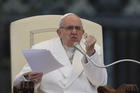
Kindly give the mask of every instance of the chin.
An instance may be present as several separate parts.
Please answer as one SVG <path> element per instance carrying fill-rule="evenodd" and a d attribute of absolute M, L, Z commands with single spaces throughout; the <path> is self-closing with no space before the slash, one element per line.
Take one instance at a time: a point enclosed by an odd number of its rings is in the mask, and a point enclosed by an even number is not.
<path fill-rule="evenodd" d="M 71 42 L 74 44 L 75 42 L 79 42 L 76 40 Z"/>

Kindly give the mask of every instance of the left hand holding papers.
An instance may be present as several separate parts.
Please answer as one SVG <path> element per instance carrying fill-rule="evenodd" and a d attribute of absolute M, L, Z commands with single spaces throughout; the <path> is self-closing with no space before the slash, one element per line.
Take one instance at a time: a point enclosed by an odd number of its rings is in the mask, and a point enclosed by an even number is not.
<path fill-rule="evenodd" d="M 63 66 L 63 65 L 59 63 L 56 59 L 51 53 L 50 51 L 43 49 L 26 49 L 28 50 L 23 50 L 23 54 L 25 57 L 28 63 L 32 70 L 32 72 L 43 72 L 43 74 L 48 73 L 59 68 Z"/>

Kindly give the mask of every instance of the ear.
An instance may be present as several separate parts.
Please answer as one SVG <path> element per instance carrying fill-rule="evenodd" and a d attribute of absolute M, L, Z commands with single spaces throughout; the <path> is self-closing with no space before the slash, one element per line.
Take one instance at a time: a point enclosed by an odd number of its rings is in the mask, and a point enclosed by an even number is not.
<path fill-rule="evenodd" d="M 57 29 L 57 33 L 60 38 L 61 33 L 60 29 Z"/>

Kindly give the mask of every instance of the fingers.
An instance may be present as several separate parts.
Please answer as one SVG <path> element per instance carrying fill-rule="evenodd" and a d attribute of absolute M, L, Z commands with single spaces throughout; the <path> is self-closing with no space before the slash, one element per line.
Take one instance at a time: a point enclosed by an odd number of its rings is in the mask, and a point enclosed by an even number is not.
<path fill-rule="evenodd" d="M 42 76 L 42 73 L 33 72 L 29 74 L 29 79 L 36 79 L 38 77 Z"/>
<path fill-rule="evenodd" d="M 90 57 L 95 51 L 94 48 L 96 41 L 95 37 L 91 35 L 87 35 L 89 36 L 86 36 L 85 40 L 87 40 L 85 42 L 87 53 Z"/>
<path fill-rule="evenodd" d="M 84 39 L 86 40 L 86 44 L 89 45 L 95 44 L 96 42 L 96 40 L 94 36 L 90 35 L 89 35 Z"/>
<path fill-rule="evenodd" d="M 44 73 L 33 72 L 29 74 L 29 79 L 36 83 L 40 82 L 42 78 L 43 74 Z"/>

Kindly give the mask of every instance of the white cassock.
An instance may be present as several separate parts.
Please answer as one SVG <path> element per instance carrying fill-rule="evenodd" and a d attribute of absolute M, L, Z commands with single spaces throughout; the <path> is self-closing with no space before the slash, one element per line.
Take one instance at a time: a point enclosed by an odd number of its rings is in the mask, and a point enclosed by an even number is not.
<path fill-rule="evenodd" d="M 79 51 L 75 50 L 72 62 L 72 65 L 63 46 L 60 39 L 59 38 L 55 38 L 55 39 L 48 40 L 35 45 L 31 48 L 36 49 L 46 49 L 50 51 L 53 55 L 60 63 L 64 65 L 64 67 L 58 69 L 47 74 L 44 74 L 40 83 L 38 84 L 36 84 L 36 89 L 38 92 L 39 93 L 97 93 L 97 87 L 101 85 L 106 85 L 107 83 L 107 73 L 105 68 L 98 68 L 93 65 L 89 60 L 88 63 L 84 63 L 84 57 Z M 96 53 L 90 57 L 93 61 L 100 65 L 104 65 L 104 64 L 100 55 L 101 55 L 100 48 L 97 44 L 95 47 Z M 14 85 L 18 84 L 23 80 L 24 80 L 23 74 L 32 70 L 30 68 L 27 63 L 23 68 L 21 72 L 17 75 L 14 81 Z M 80 43 L 83 48 L 85 47 L 84 44 Z"/>

